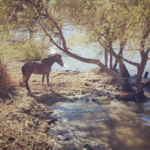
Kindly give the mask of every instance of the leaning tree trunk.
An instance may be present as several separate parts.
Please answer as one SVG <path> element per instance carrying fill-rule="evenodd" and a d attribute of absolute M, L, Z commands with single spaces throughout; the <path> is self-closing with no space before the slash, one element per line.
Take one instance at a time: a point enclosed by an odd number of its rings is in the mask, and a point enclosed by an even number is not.
<path fill-rule="evenodd" d="M 114 62 L 113 69 L 115 70 L 117 66 L 118 63 L 116 59 L 115 60 L 115 64 Z"/>
<path fill-rule="evenodd" d="M 106 67 L 103 63 L 100 62 L 102 61 L 95 59 L 90 59 L 84 58 L 72 53 L 66 49 L 67 50 L 60 49 L 69 56 L 71 56 L 71 57 L 81 61 L 83 62 L 95 64 L 97 65 L 109 75 L 113 77 L 117 82 L 119 84 L 123 87 L 124 90 L 128 92 L 132 91 L 132 89 L 127 79 L 122 78 L 119 74 Z"/>
<path fill-rule="evenodd" d="M 121 60 L 119 63 L 119 65 L 120 73 L 121 77 L 130 77 L 130 75 L 125 65 Z"/>
<path fill-rule="evenodd" d="M 115 69 L 119 61 L 119 63 L 120 75 L 123 77 L 130 77 L 130 75 L 125 65 L 122 61 L 119 60 L 121 59 L 116 59 L 114 64 L 113 69 Z M 122 56 L 123 54 L 123 50 L 126 44 L 127 40 L 128 39 L 123 39 L 120 43 L 120 49 L 118 55 L 118 56 Z"/>
<path fill-rule="evenodd" d="M 112 48 L 110 48 L 110 52 L 112 56 L 114 56 L 117 62 L 119 62 L 119 67 L 121 76 L 124 77 L 128 77 L 126 78 L 130 77 L 130 75 L 126 67 L 123 62 L 121 57 L 114 52 Z"/>

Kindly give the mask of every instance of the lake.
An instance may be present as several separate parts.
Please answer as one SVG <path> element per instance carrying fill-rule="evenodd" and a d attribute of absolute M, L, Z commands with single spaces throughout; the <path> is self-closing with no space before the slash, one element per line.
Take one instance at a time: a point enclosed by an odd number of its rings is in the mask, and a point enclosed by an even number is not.
<path fill-rule="evenodd" d="M 97 65 L 85 63 L 77 60 L 73 58 L 69 57 L 63 57 L 64 67 L 60 67 L 56 62 L 52 67 L 52 70 L 74 70 L 85 71 L 93 69 L 98 67 Z M 81 47 L 83 46 L 78 46 L 77 50 L 76 48 L 74 52 L 75 53 L 83 57 L 88 58 L 94 58 L 99 59 L 103 64 L 104 62 L 104 57 L 100 56 L 101 57 L 97 57 L 98 54 L 97 53 L 92 51 L 92 50 Z M 128 69 L 131 76 L 137 74 L 137 68 L 135 66 L 131 65 L 130 64 L 125 62 L 125 64 L 127 68 Z M 140 62 L 140 54 L 136 55 L 132 54 L 133 55 L 127 53 L 125 58 L 129 58 L 133 60 L 132 61 L 136 62 Z M 63 52 L 59 50 L 55 47 L 54 47 L 50 49 L 50 53 L 54 54 L 56 53 Z M 150 71 L 150 59 L 147 63 L 146 68 L 145 66 L 145 71 Z M 150 73 L 148 77 L 149 79 L 150 77 Z M 73 52 L 72 50 L 71 52 Z M 114 62 L 114 59 L 113 60 Z M 118 66 L 117 67 L 118 69 Z"/>

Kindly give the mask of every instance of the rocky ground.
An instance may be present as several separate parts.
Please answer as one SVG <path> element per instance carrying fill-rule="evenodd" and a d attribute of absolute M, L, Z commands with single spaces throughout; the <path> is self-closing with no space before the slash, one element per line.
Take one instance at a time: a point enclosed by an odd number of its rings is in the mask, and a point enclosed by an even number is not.
<path fill-rule="evenodd" d="M 135 94 L 131 93 L 127 93 L 123 92 L 121 87 L 108 75 L 98 68 L 93 70 L 84 72 L 66 71 L 59 72 L 57 71 L 52 71 L 50 75 L 50 90 L 46 85 L 46 80 L 42 89 L 41 86 L 42 75 L 32 75 L 29 81 L 29 85 L 33 94 L 28 93 L 25 87 L 20 87 L 20 83 L 22 78 L 21 68 L 24 62 L 14 61 L 10 61 L 8 66 L 8 70 L 14 83 L 15 91 L 8 93 L 6 98 L 0 98 L 1 103 L 0 104 L 0 149 L 11 149 L 9 150 L 16 149 L 50 149 L 54 146 L 51 141 L 52 138 L 49 134 L 49 129 L 51 128 L 51 124 L 57 119 L 49 116 L 52 112 L 48 107 L 58 102 L 73 101 L 79 100 L 94 101 L 95 103 L 104 104 L 110 103 L 110 101 L 115 99 L 120 100 L 135 100 L 136 98 Z"/>

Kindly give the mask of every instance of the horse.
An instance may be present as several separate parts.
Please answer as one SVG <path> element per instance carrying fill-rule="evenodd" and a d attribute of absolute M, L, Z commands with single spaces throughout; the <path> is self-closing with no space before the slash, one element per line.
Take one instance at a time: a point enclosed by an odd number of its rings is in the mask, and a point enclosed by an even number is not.
<path fill-rule="evenodd" d="M 25 83 L 26 88 L 29 92 L 31 91 L 28 84 L 29 79 L 32 73 L 35 74 L 40 74 L 44 75 L 42 77 L 42 87 L 43 85 L 43 84 L 45 76 L 46 74 L 47 80 L 47 85 L 49 88 L 49 75 L 51 71 L 51 66 L 56 62 L 61 66 L 63 66 L 63 62 L 61 58 L 61 55 L 57 54 L 52 56 L 42 59 L 44 60 L 41 60 L 41 63 L 31 62 L 33 61 L 28 61 L 22 66 L 21 71 L 22 69 L 23 79 L 23 83 Z"/>

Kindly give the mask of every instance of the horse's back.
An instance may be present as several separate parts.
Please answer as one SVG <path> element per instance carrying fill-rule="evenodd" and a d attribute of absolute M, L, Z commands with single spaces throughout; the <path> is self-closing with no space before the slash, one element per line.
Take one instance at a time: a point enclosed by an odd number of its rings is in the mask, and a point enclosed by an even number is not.
<path fill-rule="evenodd" d="M 33 74 L 31 73 L 36 74 L 45 74 L 49 72 L 50 70 L 50 69 L 47 65 L 43 64 L 30 61 L 29 61 L 25 63 L 23 67 L 24 67 L 26 74 Z"/>
<path fill-rule="evenodd" d="M 22 68 L 24 68 L 24 72 L 27 76 L 27 74 L 31 74 L 33 72 L 35 64 L 34 66 L 34 62 L 30 61 L 27 61 L 23 66 Z"/>

